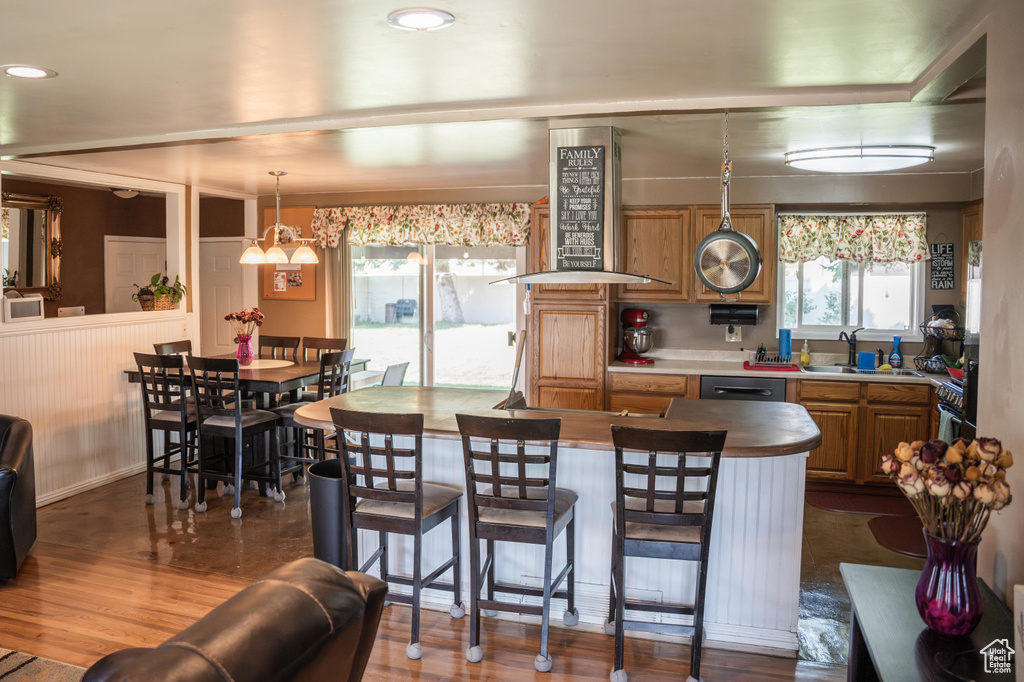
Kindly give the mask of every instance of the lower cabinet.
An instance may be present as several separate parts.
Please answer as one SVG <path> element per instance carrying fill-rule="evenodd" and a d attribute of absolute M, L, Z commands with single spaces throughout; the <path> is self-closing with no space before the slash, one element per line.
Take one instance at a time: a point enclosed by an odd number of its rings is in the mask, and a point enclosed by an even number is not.
<path fill-rule="evenodd" d="M 889 482 L 889 477 L 880 471 L 881 454 L 893 452 L 898 442 L 928 439 L 931 391 L 927 385 L 866 382 L 848 382 L 801 380 L 798 390 L 798 402 L 806 408 L 822 433 L 822 444 L 810 453 L 807 468 L 809 480 L 838 482 Z"/>
<path fill-rule="evenodd" d="M 696 377 L 685 375 L 662 375 L 647 373 L 633 373 L 609 372 L 607 383 L 608 391 L 607 410 L 619 412 L 626 410 L 632 413 L 650 413 L 657 414 L 667 408 L 673 397 L 697 397 L 689 394 L 692 389 L 699 390 L 699 382 Z"/>
<path fill-rule="evenodd" d="M 603 409 L 605 401 L 605 381 L 607 337 L 607 306 L 602 304 L 594 305 L 539 302 L 533 305 L 529 344 L 531 355 L 531 384 L 533 392 L 531 405 L 538 407 L 595 410 Z"/>

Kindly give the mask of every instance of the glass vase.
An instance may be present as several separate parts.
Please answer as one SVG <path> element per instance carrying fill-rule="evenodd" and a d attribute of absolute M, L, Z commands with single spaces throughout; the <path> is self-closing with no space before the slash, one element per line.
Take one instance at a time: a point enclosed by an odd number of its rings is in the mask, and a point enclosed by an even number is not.
<path fill-rule="evenodd" d="M 240 334 L 237 336 L 238 346 L 236 354 L 236 358 L 240 366 L 245 366 L 249 365 L 254 361 L 255 355 L 253 349 L 251 335 Z"/>
<path fill-rule="evenodd" d="M 983 611 L 982 598 L 976 575 L 976 555 L 979 541 L 967 542 L 947 540 L 933 536 L 925 531 L 924 536 L 928 552 L 925 566 L 916 589 L 916 602 L 918 610 L 927 627 L 940 634 L 948 636 L 960 636 L 968 634 L 979 624 Z"/>

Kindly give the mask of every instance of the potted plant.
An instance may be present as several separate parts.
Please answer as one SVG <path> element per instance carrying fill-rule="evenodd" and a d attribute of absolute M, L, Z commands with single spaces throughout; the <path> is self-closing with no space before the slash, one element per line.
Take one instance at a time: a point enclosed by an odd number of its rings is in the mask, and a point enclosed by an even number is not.
<path fill-rule="evenodd" d="M 187 293 L 187 289 L 177 275 L 173 284 L 169 284 L 169 277 L 160 273 L 155 273 L 148 284 L 144 286 L 134 285 L 138 290 L 132 299 L 138 301 L 144 311 L 159 310 L 167 310 L 176 308 L 178 303 Z"/>

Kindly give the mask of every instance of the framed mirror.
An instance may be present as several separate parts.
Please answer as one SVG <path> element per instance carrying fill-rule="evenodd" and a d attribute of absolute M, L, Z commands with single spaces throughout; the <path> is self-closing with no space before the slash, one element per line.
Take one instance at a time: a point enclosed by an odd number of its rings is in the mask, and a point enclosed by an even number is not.
<path fill-rule="evenodd" d="M 46 300 L 60 300 L 62 296 L 60 269 L 62 246 L 60 223 L 63 201 L 59 196 L 4 192 L 0 201 L 0 235 L 2 239 L 2 283 L 4 291 L 12 289 L 22 293 L 41 293 Z"/>

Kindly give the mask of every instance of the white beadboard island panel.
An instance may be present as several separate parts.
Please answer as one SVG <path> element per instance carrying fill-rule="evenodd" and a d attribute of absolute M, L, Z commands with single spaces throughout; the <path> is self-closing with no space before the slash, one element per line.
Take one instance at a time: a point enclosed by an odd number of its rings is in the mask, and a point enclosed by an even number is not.
<path fill-rule="evenodd" d="M 128 383 L 123 371 L 134 366 L 133 352 L 152 352 L 153 343 L 191 337 L 191 315 L 180 311 L 129 313 L 0 325 L 0 413 L 19 416 L 32 422 L 37 504 L 44 505 L 145 469 L 143 418 L 139 385 Z"/>
<path fill-rule="evenodd" d="M 713 523 L 705 621 L 707 645 L 727 649 L 753 649 L 790 657 L 796 655 L 806 452 L 787 456 L 722 458 Z M 557 486 L 575 491 L 580 496 L 576 506 L 576 598 L 581 627 L 602 625 L 607 617 L 610 575 L 612 504 L 614 500 L 614 453 L 561 445 L 559 451 Z M 627 557 L 626 574 L 628 596 L 669 603 L 692 603 L 696 574 L 696 563 Z M 461 441 L 437 436 L 423 437 L 424 479 L 466 488 L 466 480 Z M 497 580 L 540 586 L 543 574 L 543 546 L 496 543 Z M 428 573 L 452 555 L 447 524 L 428 532 L 423 549 L 423 570 Z M 392 534 L 389 546 L 390 570 L 412 575 L 412 541 Z M 463 600 L 468 603 L 469 583 L 468 528 L 463 507 L 462 536 L 463 557 L 462 566 Z M 453 595 L 427 589 L 422 596 L 424 606 L 448 610 Z M 363 561 L 377 548 L 376 533 L 360 533 L 360 557 Z M 555 575 L 565 562 L 564 533 L 555 540 L 553 566 Z M 630 618 L 687 623 L 690 618 L 632 612 Z M 552 605 L 552 625 L 561 627 L 564 602 L 556 599 Z M 538 621 L 536 617 L 502 614 L 498 617 Z M 404 587 L 392 585 L 392 590 L 408 592 Z"/>

